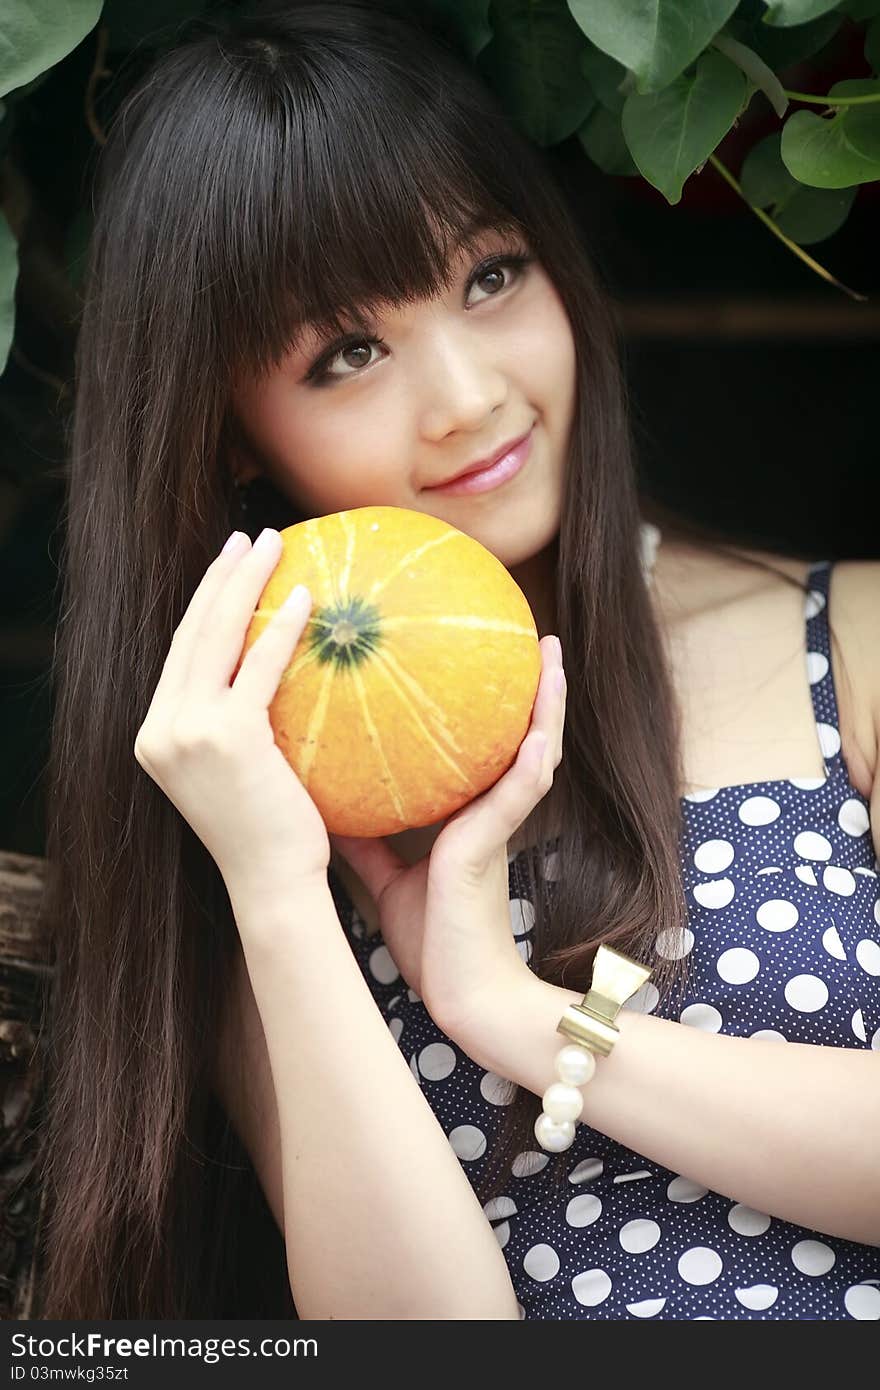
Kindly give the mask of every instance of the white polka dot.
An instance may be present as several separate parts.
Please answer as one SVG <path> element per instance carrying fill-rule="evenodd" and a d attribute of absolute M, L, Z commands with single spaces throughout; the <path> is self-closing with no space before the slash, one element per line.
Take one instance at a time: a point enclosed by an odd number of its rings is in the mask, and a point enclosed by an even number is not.
<path fill-rule="evenodd" d="M 407 996 L 410 1002 L 415 1003 L 422 1003 L 420 997 L 413 989 L 409 988 L 407 992 Z"/>
<path fill-rule="evenodd" d="M 820 747 L 824 757 L 829 758 L 836 756 L 840 749 L 841 743 L 839 732 L 835 727 L 825 722 L 818 721 L 816 727 Z"/>
<path fill-rule="evenodd" d="M 543 1152 L 530 1150 L 519 1153 L 512 1161 L 511 1168 L 513 1176 L 520 1178 L 532 1176 L 543 1169 L 549 1161 L 549 1154 Z"/>
<path fill-rule="evenodd" d="M 828 989 L 824 982 L 816 976 L 809 974 L 801 974 L 789 980 L 785 987 L 785 998 L 790 1006 L 800 1012 L 814 1013 L 824 1007 L 828 999 Z"/>
<path fill-rule="evenodd" d="M 749 1287 L 735 1290 L 735 1295 L 738 1301 L 745 1307 L 754 1311 L 762 1311 L 770 1308 L 775 1303 L 778 1296 L 778 1291 L 773 1285 L 760 1284 Z"/>
<path fill-rule="evenodd" d="M 811 590 L 805 597 L 805 602 L 804 607 L 806 619 L 810 620 L 817 616 L 824 608 L 826 602 L 824 594 L 820 591 L 816 590 Z"/>
<path fill-rule="evenodd" d="M 790 784 L 802 790 L 813 791 L 825 786 L 827 779 L 824 777 L 811 777 L 807 778 L 789 778 Z"/>
<path fill-rule="evenodd" d="M 832 846 L 825 836 L 814 831 L 803 831 L 796 836 L 794 842 L 794 850 L 800 857 L 823 861 L 830 859 L 832 852 Z"/>
<path fill-rule="evenodd" d="M 674 960 L 681 959 L 691 951 L 694 943 L 694 934 L 688 929 L 684 927 L 681 931 L 670 929 L 661 931 L 656 938 L 656 952 L 665 959 Z"/>
<path fill-rule="evenodd" d="M 681 1203 L 690 1203 L 698 1201 L 707 1194 L 709 1189 L 685 1177 L 679 1176 L 671 1180 L 667 1188 L 667 1195 L 670 1200 Z"/>
<path fill-rule="evenodd" d="M 418 1065 L 422 1076 L 431 1081 L 437 1081 L 442 1080 L 449 1076 L 456 1066 L 456 1056 L 454 1051 L 447 1043 L 429 1043 L 418 1055 Z"/>
<path fill-rule="evenodd" d="M 505 1249 L 510 1237 L 510 1225 L 508 1221 L 504 1221 L 493 1226 L 493 1233 L 501 1249 Z"/>
<path fill-rule="evenodd" d="M 417 1080 L 419 1080 L 420 1076 L 418 1068 L 417 1056 L 414 1053 L 410 1059 L 410 1068 Z"/>
<path fill-rule="evenodd" d="M 544 856 L 543 874 L 544 880 L 553 881 L 557 881 L 560 876 L 560 857 L 558 851 L 551 851 Z"/>
<path fill-rule="evenodd" d="M 666 1303 L 666 1298 L 651 1299 L 645 1300 L 640 1302 L 626 1305 L 628 1312 L 632 1315 L 639 1318 L 649 1318 L 654 1316 L 662 1310 Z"/>
<path fill-rule="evenodd" d="M 866 1030 L 863 1017 L 862 1010 L 858 1008 L 851 1019 L 851 1027 L 853 1032 L 857 1039 L 863 1043 L 867 1041 L 866 1034 Z"/>
<path fill-rule="evenodd" d="M 767 1029 L 758 1030 L 750 1035 L 753 1038 L 762 1039 L 772 1041 L 786 1042 L 787 1040 L 782 1033 L 775 1030 Z"/>
<path fill-rule="evenodd" d="M 571 1285 L 574 1296 L 581 1305 L 591 1307 L 597 1306 L 606 1300 L 612 1290 L 612 1282 L 606 1272 L 600 1269 L 592 1269 L 579 1274 L 572 1280 Z"/>
<path fill-rule="evenodd" d="M 692 891 L 695 899 L 699 905 L 705 908 L 715 910 L 723 908 L 731 902 L 735 894 L 734 883 L 726 877 L 703 884 L 695 885 Z"/>
<path fill-rule="evenodd" d="M 831 891 L 842 896 L 850 896 L 856 890 L 856 880 L 849 870 L 836 866 L 827 866 L 823 872 L 823 885 Z"/>
<path fill-rule="evenodd" d="M 791 1254 L 792 1261 L 797 1269 L 803 1274 L 815 1277 L 821 1276 L 829 1272 L 836 1260 L 835 1252 L 828 1246 L 822 1242 L 808 1239 L 798 1242 L 793 1248 Z"/>
<path fill-rule="evenodd" d="M 719 792 L 720 788 L 700 788 L 685 794 L 685 799 L 690 802 L 695 803 L 702 803 L 710 800 L 717 796 Z"/>
<path fill-rule="evenodd" d="M 534 1280 L 544 1282 L 553 1278 L 558 1273 L 560 1266 L 559 1258 L 553 1247 L 545 1243 L 540 1243 L 531 1247 L 523 1259 L 523 1267 L 526 1273 Z"/>
<path fill-rule="evenodd" d="M 568 1176 L 568 1180 L 571 1184 L 576 1185 L 593 1181 L 602 1175 L 604 1168 L 603 1160 L 593 1157 L 580 1161 Z"/>
<path fill-rule="evenodd" d="M 806 653 L 806 661 L 808 680 L 811 685 L 816 684 L 824 678 L 830 666 L 827 658 L 822 652 L 811 651 Z"/>
<path fill-rule="evenodd" d="M 781 873 L 782 871 L 781 867 L 777 866 L 766 866 L 756 871 L 756 876 L 761 876 L 771 874 Z"/>
<path fill-rule="evenodd" d="M 715 1281 L 722 1272 L 723 1263 L 716 1251 L 707 1247 L 694 1247 L 683 1253 L 678 1262 L 678 1271 L 682 1279 L 693 1285 L 706 1285 Z"/>
<path fill-rule="evenodd" d="M 759 925 L 766 930 L 773 932 L 782 932 L 787 931 L 794 927 L 799 919 L 799 912 L 795 905 L 786 899 L 771 899 L 762 904 L 757 910 L 756 919 Z"/>
<path fill-rule="evenodd" d="M 857 962 L 866 973 L 873 976 L 880 976 L 880 944 L 869 938 L 863 938 L 857 945 L 855 954 Z"/>
<path fill-rule="evenodd" d="M 849 1288 L 844 1295 L 844 1305 L 848 1314 L 856 1320 L 880 1320 L 880 1289 L 869 1284 L 858 1284 Z"/>
<path fill-rule="evenodd" d="M 722 953 L 715 965 L 719 977 L 727 983 L 736 985 L 746 983 L 754 979 L 760 969 L 760 960 L 754 952 L 745 948 L 732 948 Z"/>
<path fill-rule="evenodd" d="M 863 803 L 851 797 L 841 805 L 838 815 L 838 823 L 843 831 L 850 836 L 858 838 L 867 833 L 869 829 L 869 814 Z"/>
<path fill-rule="evenodd" d="M 874 902 L 873 913 L 876 924 L 880 925 L 880 897 Z"/>
<path fill-rule="evenodd" d="M 699 871 L 708 874 L 723 872 L 732 862 L 735 856 L 734 846 L 726 839 L 715 839 L 703 842 L 694 853 L 694 864 Z"/>
<path fill-rule="evenodd" d="M 634 1011 L 644 1013 L 651 1013 L 659 1001 L 659 992 L 657 988 L 652 982 L 648 981 L 627 1000 L 622 1007 Z"/>
<path fill-rule="evenodd" d="M 846 953 L 836 927 L 833 923 L 823 934 L 822 943 L 825 950 L 834 958 L 840 960 L 846 960 Z"/>
<path fill-rule="evenodd" d="M 449 1141 L 456 1155 L 463 1161 L 474 1161 L 482 1157 L 486 1149 L 486 1138 L 482 1131 L 473 1125 L 462 1125 L 453 1129 L 449 1136 Z"/>
<path fill-rule="evenodd" d="M 489 1200 L 483 1207 L 484 1212 L 489 1222 L 512 1217 L 518 1210 L 514 1200 L 508 1196 L 503 1195 Z"/>
<path fill-rule="evenodd" d="M 853 870 L 854 873 L 858 875 L 862 875 L 874 878 L 878 878 L 878 874 L 876 870 L 870 869 L 864 866 L 856 866 Z"/>
<path fill-rule="evenodd" d="M 620 1230 L 619 1235 L 620 1246 L 627 1252 L 636 1254 L 645 1252 L 653 1248 L 661 1238 L 661 1230 L 658 1224 L 651 1220 L 638 1219 L 627 1222 Z"/>
<path fill-rule="evenodd" d="M 744 824 L 757 827 L 773 823 L 780 814 L 780 808 L 777 802 L 771 798 L 764 796 L 753 796 L 743 801 L 739 808 L 738 813 L 740 819 Z"/>
<path fill-rule="evenodd" d="M 880 1028 L 878 1028 L 873 1035 L 871 1041 L 871 1046 L 872 1050 L 880 1051 Z"/>
<path fill-rule="evenodd" d="M 371 973 L 378 982 L 385 984 L 389 984 L 399 977 L 399 972 L 386 946 L 382 945 L 374 949 L 369 956 L 369 968 Z"/>
<path fill-rule="evenodd" d="M 532 942 L 526 938 L 522 938 L 515 943 L 517 950 L 527 965 L 530 960 L 533 952 Z"/>
<path fill-rule="evenodd" d="M 511 898 L 509 902 L 509 913 L 513 935 L 517 937 L 523 936 L 534 928 L 536 914 L 534 905 L 530 901 L 520 898 Z"/>
<path fill-rule="evenodd" d="M 769 1227 L 771 1223 L 770 1216 L 755 1210 L 743 1204 L 735 1204 L 728 1213 L 728 1222 L 732 1229 L 741 1235 L 750 1237 L 763 1234 Z"/>
<path fill-rule="evenodd" d="M 680 1015 L 680 1022 L 688 1026 L 697 1028 L 702 1031 L 713 1032 L 719 1032 L 722 1026 L 723 1020 L 721 1014 L 714 1006 L 703 1003 L 695 1003 L 685 1008 Z"/>
<path fill-rule="evenodd" d="M 566 1207 L 566 1220 L 571 1226 L 580 1228 L 588 1226 L 597 1220 L 602 1210 L 602 1204 L 599 1198 L 593 1194 L 582 1194 L 571 1199 Z"/>
<path fill-rule="evenodd" d="M 389 1030 L 397 1043 L 399 1041 L 403 1031 L 404 1024 L 402 1019 L 398 1018 L 390 1019 L 389 1026 Z"/>
<path fill-rule="evenodd" d="M 491 1104 L 498 1106 L 505 1106 L 512 1102 L 515 1090 L 512 1082 L 492 1072 L 485 1072 L 480 1082 L 480 1091 L 483 1097 Z"/>
<path fill-rule="evenodd" d="M 802 881 L 812 886 L 818 886 L 818 881 L 814 869 L 809 865 L 796 865 L 794 871 L 796 876 Z"/>

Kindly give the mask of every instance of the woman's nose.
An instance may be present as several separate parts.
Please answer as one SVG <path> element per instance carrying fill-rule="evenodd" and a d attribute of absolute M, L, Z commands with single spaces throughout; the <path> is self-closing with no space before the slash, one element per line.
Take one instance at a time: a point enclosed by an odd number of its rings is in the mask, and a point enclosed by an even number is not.
<path fill-rule="evenodd" d="M 439 440 L 455 430 L 478 431 L 494 411 L 504 405 L 508 392 L 507 379 L 499 364 L 492 360 L 486 345 L 467 343 L 462 332 L 432 334 L 430 349 L 426 344 L 419 366 L 421 380 L 419 388 L 423 405 L 422 432 L 425 437 Z"/>

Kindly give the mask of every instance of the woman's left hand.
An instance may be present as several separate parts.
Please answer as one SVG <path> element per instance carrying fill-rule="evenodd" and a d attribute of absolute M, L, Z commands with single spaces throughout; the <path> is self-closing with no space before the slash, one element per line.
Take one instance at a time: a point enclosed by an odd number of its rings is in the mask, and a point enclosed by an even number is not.
<path fill-rule="evenodd" d="M 331 844 L 351 866 L 377 903 L 381 936 L 405 982 L 417 993 L 437 1025 L 453 1038 L 477 1020 L 485 1000 L 528 969 L 517 948 L 510 922 L 507 843 L 552 785 L 555 770 L 561 762 L 566 690 L 555 690 L 556 674 L 562 670 L 555 641 L 549 636 L 541 640 L 542 671 L 530 726 L 512 766 L 490 789 L 447 818 L 428 855 L 410 866 L 382 839 L 329 835 Z"/>

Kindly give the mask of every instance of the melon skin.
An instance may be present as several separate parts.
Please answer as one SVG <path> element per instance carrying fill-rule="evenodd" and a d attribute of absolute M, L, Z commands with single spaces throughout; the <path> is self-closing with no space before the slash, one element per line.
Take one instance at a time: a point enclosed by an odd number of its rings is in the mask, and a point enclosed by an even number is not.
<path fill-rule="evenodd" d="M 471 801 L 508 770 L 529 727 L 542 667 L 537 628 L 526 597 L 498 558 L 471 537 L 438 518 L 404 508 L 374 506 L 333 513 L 280 530 L 284 549 L 254 612 L 236 668 L 295 584 L 304 582 L 313 597 L 309 619 L 268 710 L 276 742 L 316 804 L 330 833 L 373 838 L 435 823 Z"/>

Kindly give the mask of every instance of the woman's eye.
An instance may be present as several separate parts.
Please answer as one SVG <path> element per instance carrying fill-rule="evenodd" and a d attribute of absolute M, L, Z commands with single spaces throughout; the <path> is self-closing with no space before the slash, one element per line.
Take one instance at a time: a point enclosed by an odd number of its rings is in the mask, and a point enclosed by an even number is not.
<path fill-rule="evenodd" d="M 370 359 L 370 351 L 373 346 L 385 346 L 385 340 L 377 337 L 352 337 L 351 340 L 331 349 L 314 363 L 307 374 L 305 380 L 319 383 L 325 380 L 357 375 L 367 366 L 373 365 Z M 354 364 L 356 370 L 339 372 L 330 370 L 331 366 L 339 360 L 347 360 L 349 354 L 361 354 Z"/>
<path fill-rule="evenodd" d="M 478 270 L 471 279 L 469 288 L 485 280 L 493 279 L 499 288 L 493 291 L 490 297 L 496 297 L 498 293 L 520 278 L 526 265 L 531 261 L 532 257 L 521 255 L 511 255 L 494 260 L 495 262 Z"/>

